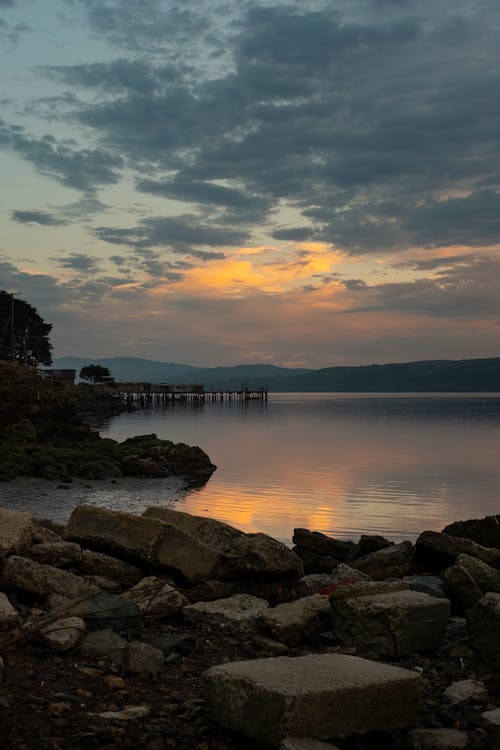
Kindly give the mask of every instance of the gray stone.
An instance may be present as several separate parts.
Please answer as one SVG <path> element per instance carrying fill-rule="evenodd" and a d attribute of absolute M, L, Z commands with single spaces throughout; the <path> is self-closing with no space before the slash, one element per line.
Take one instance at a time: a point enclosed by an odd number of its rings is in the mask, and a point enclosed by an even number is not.
<path fill-rule="evenodd" d="M 86 549 L 83 549 L 78 565 L 78 569 L 83 573 L 89 575 L 104 576 L 118 582 L 124 586 L 131 587 L 140 581 L 143 575 L 139 568 L 131 564 L 110 555 L 104 553 Z"/>
<path fill-rule="evenodd" d="M 349 554 L 347 560 L 349 562 L 377 551 L 379 550 L 393 545 L 394 543 L 379 535 L 361 535 L 359 540 Z"/>
<path fill-rule="evenodd" d="M 453 564 L 458 556 L 463 553 L 482 560 L 487 563 L 496 567 L 500 567 L 500 550 L 484 547 L 468 539 L 461 538 L 433 531 L 424 531 L 417 539 L 415 547 L 415 561 L 426 570 L 439 573 L 445 568 Z"/>
<path fill-rule="evenodd" d="M 298 577 L 304 573 L 302 563 L 286 546 L 264 534 L 246 534 L 218 521 L 160 508 L 151 508 L 141 517 L 104 509 L 80 506 L 72 512 L 68 525 L 68 535 L 77 540 L 99 545 L 156 566 L 176 572 L 192 583 L 208 579 L 232 580 L 251 575 L 275 576 L 279 578 Z"/>
<path fill-rule="evenodd" d="M 455 729 L 440 728 L 436 729 L 419 729 L 411 730 L 408 734 L 408 746 L 409 750 L 464 750 L 470 746 L 466 733 Z"/>
<path fill-rule="evenodd" d="M 289 649 L 287 645 L 281 642 L 258 633 L 253 637 L 253 642 L 256 648 L 270 653 L 274 655 L 284 655 L 288 653 Z"/>
<path fill-rule="evenodd" d="M 5 593 L 0 592 L 0 631 L 9 629 L 19 624 L 21 620 L 20 615 L 11 603 Z"/>
<path fill-rule="evenodd" d="M 424 575 L 425 576 L 416 575 L 411 576 L 405 576 L 403 580 L 411 590 L 418 591 L 440 598 L 449 598 L 447 587 L 444 581 L 440 578 L 436 576 Z"/>
<path fill-rule="evenodd" d="M 305 640 L 318 635 L 327 627 L 329 621 L 330 607 L 328 596 L 315 594 L 314 595 L 278 605 L 274 608 L 265 610 L 260 617 L 260 626 L 271 633 L 278 640 L 288 645 L 297 645 L 301 640 Z"/>
<path fill-rule="evenodd" d="M 479 702 L 487 702 L 488 698 L 487 692 L 483 682 L 472 679 L 467 679 L 454 682 L 444 691 L 444 695 L 451 704 L 457 704 L 467 700 L 475 700 Z"/>
<path fill-rule="evenodd" d="M 407 590 L 403 591 L 350 598 L 331 597 L 332 613 L 332 630 L 342 643 L 356 646 L 361 653 L 380 658 L 398 658 L 410 654 L 439 648 L 444 640 L 450 609 L 450 602 L 445 599 L 439 599 L 420 592 Z"/>
<path fill-rule="evenodd" d="M 150 713 L 150 707 L 146 705 L 134 705 L 130 706 L 127 706 L 119 711 L 106 711 L 94 714 L 96 716 L 104 720 L 124 722 L 125 721 L 136 720 L 148 717 Z"/>
<path fill-rule="evenodd" d="M 495 548 L 500 549 L 500 515 L 494 515 L 479 519 L 473 519 L 455 522 L 445 527 L 442 532 L 450 535 L 469 539 L 485 547 Z"/>
<path fill-rule="evenodd" d="M 464 554 L 458 556 L 455 564 L 459 565 L 469 573 L 476 583 L 483 594 L 490 592 L 500 593 L 500 571 L 480 559 Z"/>
<path fill-rule="evenodd" d="M 463 610 L 466 610 L 474 605 L 482 596 L 482 592 L 474 579 L 468 571 L 460 565 L 454 564 L 444 570 L 442 574 L 443 578 L 450 592 L 450 594 Z"/>
<path fill-rule="evenodd" d="M 142 614 L 150 616 L 161 617 L 177 614 L 188 601 L 186 597 L 174 587 L 163 580 L 154 576 L 144 577 L 138 584 L 122 594 L 126 598 L 135 604 Z"/>
<path fill-rule="evenodd" d="M 500 669 L 500 594 L 491 592 L 486 594 L 472 607 L 466 613 L 467 624 L 472 647 L 479 657 L 493 668 Z"/>
<path fill-rule="evenodd" d="M 319 556 L 330 556 L 339 561 L 345 561 L 355 546 L 353 542 L 336 539 L 319 532 L 300 528 L 295 528 L 293 535 L 293 543 L 299 547 L 310 551 Z"/>
<path fill-rule="evenodd" d="M 312 594 L 330 594 L 340 585 L 351 585 L 358 582 L 371 580 L 368 576 L 344 563 L 339 563 L 331 573 L 316 573 L 303 576 L 294 587 L 294 591 L 297 596 L 308 596 Z"/>
<path fill-rule="evenodd" d="M 238 594 L 230 597 L 209 602 L 200 602 L 184 607 L 182 611 L 183 617 L 189 622 L 205 622 L 225 627 L 240 629 L 246 629 L 253 628 L 260 616 L 269 606 L 268 602 L 260 598 L 245 594 Z"/>
<path fill-rule="evenodd" d="M 383 580 L 387 578 L 401 578 L 409 573 L 413 564 L 414 549 L 411 541 L 405 541 L 384 548 L 351 562 L 350 565 L 357 570 L 362 571 L 374 580 Z"/>
<path fill-rule="evenodd" d="M 287 546 L 263 533 L 245 533 L 229 525 L 210 518 L 197 516 L 182 512 L 154 506 L 146 510 L 144 514 L 146 518 L 154 518 L 172 526 L 188 535 L 188 543 L 192 539 L 219 555 L 222 575 L 205 576 L 209 578 L 228 580 L 237 580 L 243 576 L 259 576 L 298 579 L 304 573 L 302 562 Z"/>
<path fill-rule="evenodd" d="M 65 608 L 67 613 L 76 616 L 80 617 L 89 623 L 100 624 L 101 626 L 105 624 L 112 628 L 121 629 L 127 628 L 135 624 L 140 615 L 140 611 L 136 605 L 131 601 L 123 596 L 107 592 L 100 591 L 87 596 L 85 599 L 66 603 Z"/>
<path fill-rule="evenodd" d="M 63 567 L 71 565 L 80 560 L 82 552 L 81 547 L 77 544 L 72 542 L 56 541 L 57 542 L 42 543 L 34 544 L 25 551 L 24 555 L 40 563 L 47 564 L 57 567 Z"/>
<path fill-rule="evenodd" d="M 57 620 L 42 628 L 39 633 L 42 640 L 51 648 L 55 651 L 64 652 L 74 648 L 82 639 L 86 631 L 85 623 L 81 618 L 75 617 L 70 617 Z"/>
<path fill-rule="evenodd" d="M 350 598 L 387 593 L 392 593 L 400 591 L 405 591 L 409 590 L 408 584 L 403 581 L 372 581 L 368 579 L 347 585 L 338 586 L 332 594 L 330 598 L 332 602 L 341 598 L 345 599 Z"/>
<path fill-rule="evenodd" d="M 97 587 L 91 585 L 78 576 L 64 570 L 48 565 L 42 564 L 30 559 L 18 556 L 11 556 L 5 562 L 2 573 L 1 580 L 3 588 L 17 590 L 47 598 L 52 592 L 69 599 L 82 597 L 98 591 Z"/>
<path fill-rule="evenodd" d="M 338 746 L 313 739 L 303 738 L 286 738 L 281 743 L 278 750 L 338 750 Z"/>
<path fill-rule="evenodd" d="M 106 657 L 112 661 L 121 665 L 127 644 L 126 640 L 109 628 L 91 632 L 86 635 L 81 645 L 81 652 L 86 656 L 99 658 Z"/>
<path fill-rule="evenodd" d="M 278 745 L 285 737 L 303 737 L 325 740 L 336 736 L 377 729 L 389 730 L 411 724 L 416 720 L 421 679 L 417 673 L 392 666 L 342 654 L 311 654 L 303 657 L 279 657 L 236 662 L 213 667 L 205 674 L 209 701 L 220 724 L 264 744 Z"/>
<path fill-rule="evenodd" d="M 485 723 L 492 728 L 500 727 L 500 708 L 494 708 L 496 709 L 489 710 L 482 713 L 481 716 Z"/>
<path fill-rule="evenodd" d="M 35 523 L 33 516 L 25 512 L 21 512 L 0 508 L 0 560 L 5 557 L 14 553 L 19 553 L 32 543 Z"/>
<path fill-rule="evenodd" d="M 146 643 L 139 641 L 133 641 L 128 643 L 125 649 L 122 665 L 125 671 L 133 673 L 139 673 L 156 674 L 163 669 L 165 659 L 162 651 Z"/>

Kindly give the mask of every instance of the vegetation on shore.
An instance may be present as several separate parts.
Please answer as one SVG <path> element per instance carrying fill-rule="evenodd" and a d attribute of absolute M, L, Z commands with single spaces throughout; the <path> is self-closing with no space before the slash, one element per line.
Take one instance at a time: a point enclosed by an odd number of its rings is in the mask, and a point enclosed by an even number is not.
<path fill-rule="evenodd" d="M 37 371 L 8 361 L 0 361 L 0 479 L 7 480 L 22 476 L 29 476 L 55 480 L 70 481 L 72 477 L 95 479 L 124 476 L 165 477 L 172 475 L 185 475 L 192 483 L 204 483 L 215 469 L 205 453 L 199 448 L 160 439 L 155 435 L 138 436 L 119 443 L 108 438 L 103 438 L 80 417 L 81 412 L 94 413 L 99 406 L 112 412 L 117 404 L 105 394 L 98 394 L 89 386 L 68 387 Z"/>

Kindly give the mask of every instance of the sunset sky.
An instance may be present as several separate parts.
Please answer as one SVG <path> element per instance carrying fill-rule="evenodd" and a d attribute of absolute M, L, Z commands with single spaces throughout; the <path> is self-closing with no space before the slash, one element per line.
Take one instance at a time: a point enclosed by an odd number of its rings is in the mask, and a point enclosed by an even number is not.
<path fill-rule="evenodd" d="M 0 287 L 28 300 L 53 327 L 54 355 L 139 357 L 204 366 L 263 362 L 292 367 L 321 367 L 444 358 L 500 356 L 500 4 L 495 0 L 51 0 L 0 0 Z"/>

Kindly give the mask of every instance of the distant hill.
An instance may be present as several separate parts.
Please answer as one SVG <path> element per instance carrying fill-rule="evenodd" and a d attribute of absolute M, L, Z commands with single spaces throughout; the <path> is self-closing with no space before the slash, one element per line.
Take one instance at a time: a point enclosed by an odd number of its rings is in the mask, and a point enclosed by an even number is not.
<path fill-rule="evenodd" d="M 500 392 L 500 358 L 460 360 L 435 360 L 350 367 L 334 367 L 315 370 L 284 368 L 268 365 L 240 365 L 232 367 L 202 368 L 183 364 L 159 362 L 140 358 L 96 358 L 62 357 L 54 360 L 54 368 L 79 370 L 86 364 L 98 364 L 108 367 L 117 381 L 184 383 L 204 384 L 208 388 L 236 389 L 244 385 L 250 389 L 265 386 L 272 392 L 478 392 Z"/>
<path fill-rule="evenodd" d="M 491 358 L 455 361 L 445 360 L 419 361 L 415 362 L 354 367 L 337 367 L 320 369 L 304 375 L 294 376 L 279 380 L 268 381 L 267 385 L 270 391 L 293 392 L 305 391 L 310 392 L 493 392 L 500 391 L 500 358 Z"/>
<path fill-rule="evenodd" d="M 274 380 L 293 375 L 300 375 L 314 371 L 307 369 L 289 369 L 266 364 L 242 365 L 226 367 L 202 368 L 184 364 L 160 362 L 141 358 L 85 358 L 71 357 L 54 358 L 53 367 L 59 369 L 75 369 L 78 373 L 82 367 L 88 364 L 97 364 L 107 367 L 117 382 L 184 383 L 197 383 L 216 388 L 240 388 L 244 384 L 250 388 L 265 385 L 270 380 Z"/>

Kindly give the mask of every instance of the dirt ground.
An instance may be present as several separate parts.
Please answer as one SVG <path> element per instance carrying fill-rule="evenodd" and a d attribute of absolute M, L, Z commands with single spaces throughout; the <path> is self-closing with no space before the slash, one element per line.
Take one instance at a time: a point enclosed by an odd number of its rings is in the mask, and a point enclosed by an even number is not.
<path fill-rule="evenodd" d="M 262 746 L 217 726 L 206 700 L 203 673 L 211 666 L 228 661 L 276 655 L 261 647 L 254 639 L 254 633 L 230 634 L 217 627 L 187 625 L 182 620 L 171 618 L 168 622 L 151 622 L 126 634 L 129 639 L 138 639 L 154 644 L 157 638 L 184 637 L 179 649 L 167 658 L 164 669 L 155 676 L 126 674 L 109 659 L 83 657 L 78 648 L 63 655 L 56 655 L 35 642 L 15 644 L 7 649 L 4 638 L 2 651 L 4 663 L 0 685 L 0 750 L 88 750 L 97 748 L 143 750 L 261 750 Z M 500 704 L 500 676 L 486 672 L 464 643 L 448 643 L 438 656 L 417 656 L 398 662 L 400 666 L 421 670 L 424 688 L 419 726 L 458 728 L 467 732 L 473 750 L 493 750 L 500 747 L 500 733 L 482 727 L 481 712 Z M 338 743 L 342 750 L 402 750 L 406 747 L 404 731 L 390 733 L 378 732 L 352 736 Z M 482 679 L 488 693 L 479 699 L 451 706 L 442 693 L 451 682 L 470 678 Z M 289 655 L 339 650 L 324 637 L 314 643 L 288 650 Z M 129 706 L 141 706 L 145 715 L 127 721 L 98 716 L 105 711 L 120 711 Z"/>

